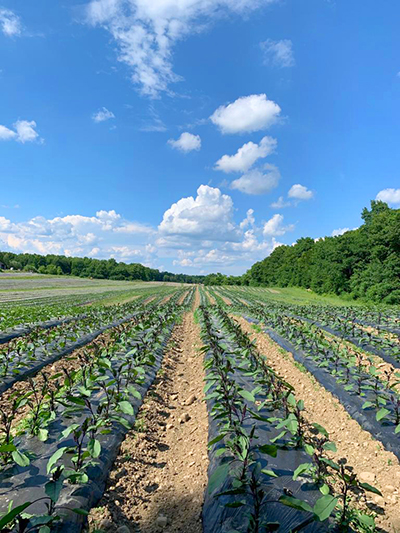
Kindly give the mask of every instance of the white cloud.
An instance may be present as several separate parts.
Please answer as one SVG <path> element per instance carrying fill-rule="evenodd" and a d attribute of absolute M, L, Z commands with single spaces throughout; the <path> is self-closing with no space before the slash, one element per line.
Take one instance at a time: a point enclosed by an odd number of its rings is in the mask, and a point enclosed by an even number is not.
<path fill-rule="evenodd" d="M 24 222 L 14 223 L 0 216 L 0 244 L 1 248 L 16 252 L 26 252 L 46 254 L 51 253 L 64 254 L 70 256 L 88 256 L 100 258 L 114 257 L 119 260 L 132 259 L 142 256 L 142 260 L 146 260 L 152 252 L 151 248 L 146 248 L 147 242 L 156 232 L 148 226 L 127 220 L 113 210 L 108 211 L 100 210 L 94 216 L 70 215 L 48 219 L 40 215 Z"/>
<path fill-rule="evenodd" d="M 0 8 L 0 24 L 3 34 L 9 37 L 18 36 L 22 33 L 22 26 L 19 17 L 9 9 Z"/>
<path fill-rule="evenodd" d="M 163 219 L 159 226 L 160 235 L 188 235 L 194 238 L 206 238 L 214 240 L 233 240 L 236 236 L 236 229 L 233 220 L 233 204 L 232 200 L 228 195 L 222 194 L 218 188 L 214 188 L 207 185 L 201 185 L 197 190 L 197 194 L 196 198 L 191 197 L 183 198 L 171 206 L 164 214 Z"/>
<path fill-rule="evenodd" d="M 6 127 L 2 125 L 0 125 L 0 140 L 9 140 L 14 139 L 17 135 L 15 131 L 11 130 Z"/>
<path fill-rule="evenodd" d="M 32 142 L 38 139 L 39 135 L 35 129 L 37 126 L 35 121 L 18 120 L 14 125 L 17 135 L 17 141 L 23 143 L 28 142 Z"/>
<path fill-rule="evenodd" d="M 172 139 L 168 140 L 168 144 L 169 144 L 174 148 L 179 150 L 183 152 L 189 152 L 194 150 L 198 151 L 201 147 L 201 139 L 199 135 L 195 135 L 188 132 L 184 132 L 177 140 Z"/>
<path fill-rule="evenodd" d="M 377 194 L 376 199 L 387 203 L 395 206 L 400 205 L 400 188 L 398 189 L 391 188 L 387 188 L 382 190 Z"/>
<path fill-rule="evenodd" d="M 248 209 L 246 214 L 246 218 L 240 223 L 240 229 L 244 229 L 250 226 L 250 227 L 254 226 L 255 222 L 254 214 L 254 210 L 252 209 Z"/>
<path fill-rule="evenodd" d="M 294 225 L 283 226 L 283 222 L 284 218 L 282 214 L 276 214 L 264 224 L 263 232 L 264 236 L 280 236 L 284 235 L 287 231 L 293 231 Z"/>
<path fill-rule="evenodd" d="M 293 52 L 292 41 L 287 39 L 275 41 L 269 39 L 259 44 L 264 53 L 264 64 L 275 66 L 281 68 L 285 68 L 294 66 L 295 62 Z"/>
<path fill-rule="evenodd" d="M 35 121 L 19 120 L 13 124 L 14 130 L 12 130 L 0 124 L 0 141 L 15 140 L 21 143 L 32 142 L 36 141 L 43 142 L 43 139 L 39 139 L 39 135 L 35 129 L 37 125 Z"/>
<path fill-rule="evenodd" d="M 291 206 L 292 205 L 291 202 L 287 202 L 285 201 L 283 196 L 280 196 L 276 202 L 272 202 L 270 205 L 270 207 L 275 209 L 279 209 Z"/>
<path fill-rule="evenodd" d="M 334 230 L 333 230 L 331 234 L 332 237 L 338 236 L 342 235 L 347 232 L 350 231 L 350 228 L 339 228 Z"/>
<path fill-rule="evenodd" d="M 97 123 L 103 122 L 115 118 L 115 116 L 113 112 L 109 111 L 106 107 L 102 107 L 102 108 L 92 115 L 92 120 Z"/>
<path fill-rule="evenodd" d="M 281 110 L 278 104 L 267 98 L 266 94 L 255 94 L 248 96 L 239 98 L 235 102 L 231 103 L 226 106 L 221 106 L 212 114 L 210 118 L 213 123 L 218 126 L 222 133 L 238 133 L 253 132 L 267 129 L 278 121 Z"/>
<path fill-rule="evenodd" d="M 231 188 L 235 189 L 247 194 L 254 195 L 259 195 L 268 193 L 278 185 L 280 178 L 280 173 L 278 168 L 275 165 L 265 164 L 262 170 L 257 169 L 251 170 L 231 183 Z"/>
<path fill-rule="evenodd" d="M 259 144 L 249 142 L 243 145 L 233 156 L 225 155 L 216 162 L 215 169 L 220 170 L 226 173 L 235 172 L 245 172 L 250 169 L 257 160 L 261 158 L 264 158 L 271 154 L 275 151 L 277 144 L 276 139 L 266 136 L 261 139 Z"/>
<path fill-rule="evenodd" d="M 304 186 L 299 184 L 294 184 L 290 189 L 288 193 L 288 197 L 291 198 L 301 200 L 308 200 L 314 197 L 314 192 L 308 189 Z"/>
<path fill-rule="evenodd" d="M 140 86 L 142 94 L 157 98 L 162 91 L 167 91 L 170 84 L 182 79 L 172 71 L 172 51 L 176 42 L 207 28 L 212 21 L 229 13 L 245 14 L 260 7 L 273 3 L 276 0 L 178 0 L 91 0 L 87 6 L 86 13 L 86 21 L 93 25 L 101 26 L 109 31 L 118 46 L 118 60 L 127 65 L 132 71 L 132 81 Z"/>
<path fill-rule="evenodd" d="M 193 269 L 192 272 L 212 272 L 217 268 L 226 273 L 240 274 L 256 262 L 271 253 L 280 244 L 275 237 L 292 228 L 281 223 L 276 224 L 272 235 L 256 224 L 254 209 L 248 209 L 244 220 L 236 222 L 234 216 L 236 212 L 231 197 L 222 193 L 219 189 L 201 185 L 195 197 L 182 198 L 166 210 L 158 229 L 125 218 L 114 210 L 99 210 L 92 216 L 74 214 L 51 218 L 37 216 L 22 222 L 13 222 L 8 218 L 0 216 L 0 249 L 5 251 L 38 253 L 43 254 L 51 253 L 102 259 L 113 257 L 118 261 L 137 262 L 156 268 L 162 263 L 169 270 Z"/>

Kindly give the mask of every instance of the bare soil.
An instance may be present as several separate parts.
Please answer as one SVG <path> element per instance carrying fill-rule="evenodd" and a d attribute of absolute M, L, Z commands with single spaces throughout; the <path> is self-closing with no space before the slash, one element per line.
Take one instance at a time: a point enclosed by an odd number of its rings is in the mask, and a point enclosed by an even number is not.
<path fill-rule="evenodd" d="M 207 454 L 208 424 L 206 406 L 203 400 L 203 361 L 197 350 L 201 345 L 199 325 L 195 323 L 193 312 L 189 312 L 184 315 L 182 323 L 174 328 L 171 342 L 156 380 L 150 389 L 138 414 L 136 426 L 126 437 L 109 478 L 106 492 L 98 507 L 90 512 L 89 531 L 100 528 L 108 532 L 122 531 L 121 526 L 125 527 L 124 532 L 135 531 L 146 533 L 167 532 L 202 533 L 201 515 L 204 491 L 207 483 L 208 458 Z M 194 308 L 199 305 L 199 295 L 197 290 Z"/>
<path fill-rule="evenodd" d="M 383 445 L 360 427 L 358 423 L 350 417 L 338 400 L 318 383 L 312 375 L 295 362 L 291 353 L 284 351 L 264 333 L 258 333 L 244 318 L 234 317 L 240 324 L 245 332 L 256 341 L 258 349 L 267 359 L 270 365 L 295 388 L 296 396 L 304 401 L 306 410 L 306 415 L 310 422 L 320 423 L 329 433 L 331 438 L 337 446 L 337 453 L 331 455 L 337 459 L 343 457 L 347 458 L 348 464 L 353 466 L 361 481 L 368 482 L 381 490 L 383 497 L 368 493 L 368 499 L 364 503 L 368 508 L 377 513 L 376 523 L 384 531 L 392 533 L 400 533 L 400 508 L 399 504 L 400 490 L 400 465 L 396 456 L 384 449 Z"/>

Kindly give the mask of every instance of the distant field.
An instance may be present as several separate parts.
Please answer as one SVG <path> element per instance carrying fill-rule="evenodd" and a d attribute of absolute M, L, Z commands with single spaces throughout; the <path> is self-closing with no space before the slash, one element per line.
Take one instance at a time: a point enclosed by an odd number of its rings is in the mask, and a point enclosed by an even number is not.
<path fill-rule="evenodd" d="M 80 303 L 90 302 L 104 297 L 123 298 L 131 293 L 140 293 L 152 287 L 172 285 L 160 282 L 146 282 L 140 281 L 136 282 L 104 280 L 74 277 L 31 274 L 12 272 L 0 272 L 0 303 L 6 304 L 27 303 L 50 303 L 68 301 L 77 297 Z"/>

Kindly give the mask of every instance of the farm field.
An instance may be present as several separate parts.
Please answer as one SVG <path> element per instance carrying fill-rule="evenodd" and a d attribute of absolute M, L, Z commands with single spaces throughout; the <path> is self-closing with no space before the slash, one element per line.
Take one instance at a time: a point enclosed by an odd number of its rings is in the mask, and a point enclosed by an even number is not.
<path fill-rule="evenodd" d="M 400 310 L 396 307 L 368 307 L 314 295 L 301 290 L 233 286 L 211 287 L 162 283 L 134 283 L 41 276 L 0 275 L 0 294 L 19 295 L 0 307 L 0 530 L 20 532 L 206 532 L 383 531 L 390 533 L 400 532 Z"/>

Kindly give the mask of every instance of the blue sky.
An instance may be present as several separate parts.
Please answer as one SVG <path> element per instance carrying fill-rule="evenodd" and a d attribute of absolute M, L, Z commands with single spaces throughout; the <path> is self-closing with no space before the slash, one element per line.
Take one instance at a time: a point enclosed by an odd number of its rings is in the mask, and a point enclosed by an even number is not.
<path fill-rule="evenodd" d="M 271 252 L 280 243 L 290 244 L 302 236 L 321 237 L 359 226 L 361 209 L 377 196 L 397 208 L 400 204 L 400 152 L 398 145 L 400 122 L 400 35 L 398 28 L 400 9 L 398 2 L 303 0 L 107 0 L 51 2 L 46 1 L 0 0 L 0 249 L 18 252 L 56 253 L 122 260 L 178 272 L 203 273 L 219 271 L 238 275 Z"/>

